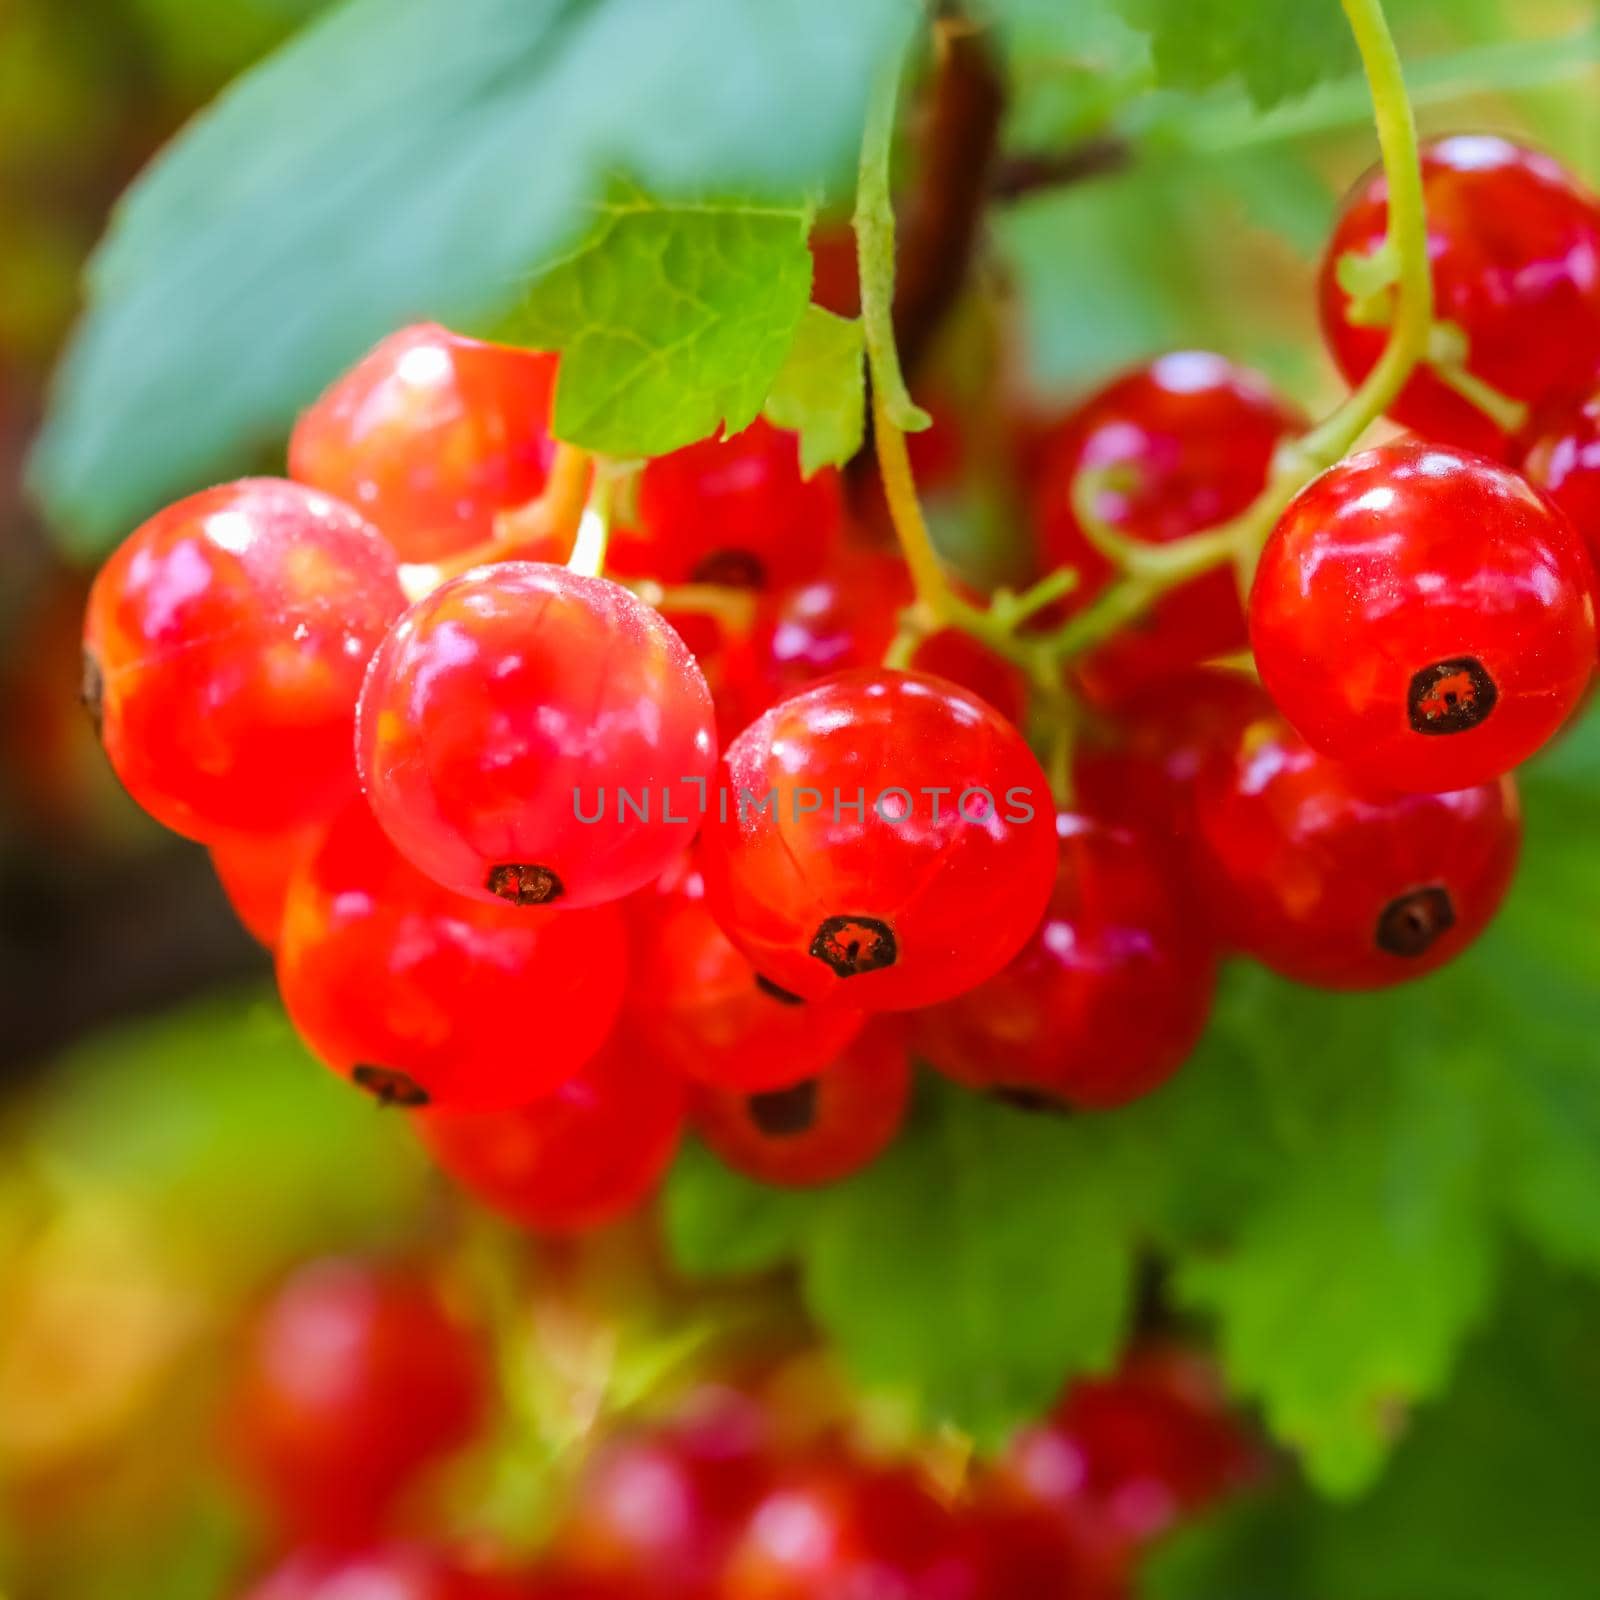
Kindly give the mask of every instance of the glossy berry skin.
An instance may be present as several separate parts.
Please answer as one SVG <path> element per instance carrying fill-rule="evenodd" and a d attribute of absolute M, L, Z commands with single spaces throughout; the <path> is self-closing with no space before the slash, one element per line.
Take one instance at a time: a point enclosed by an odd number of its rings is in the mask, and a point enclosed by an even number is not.
<path fill-rule="evenodd" d="M 825 466 L 807 480 L 801 476 L 798 436 L 759 419 L 729 439 L 710 438 L 647 462 L 638 479 L 637 516 L 614 530 L 608 553 L 608 569 L 625 576 L 651 576 L 666 584 L 705 582 L 757 589 L 774 589 L 824 571 L 843 531 L 843 499 L 838 472 Z"/>
<path fill-rule="evenodd" d="M 889 1146 L 905 1118 L 911 1083 L 905 1028 L 898 1017 L 874 1017 L 835 1062 L 819 1076 L 788 1087 L 751 1095 L 699 1085 L 693 1090 L 692 1115 L 699 1134 L 727 1165 L 761 1182 L 784 1187 L 806 1187 L 832 1183 L 869 1164 Z"/>
<path fill-rule="evenodd" d="M 216 839 L 208 850 L 216 875 L 234 912 L 248 932 L 269 951 L 277 948 L 290 881 L 302 861 L 315 849 L 321 830 L 314 829 L 279 837 L 254 838 L 250 836 Z"/>
<path fill-rule="evenodd" d="M 509 1576 L 478 1572 L 441 1553 L 419 1545 L 385 1544 L 345 1553 L 306 1549 L 288 1557 L 249 1589 L 244 1600 L 609 1600 L 602 1595 L 580 1596 L 531 1587 Z"/>
<path fill-rule="evenodd" d="M 1595 394 L 1581 406 L 1550 420 L 1548 428 L 1531 445 L 1521 465 L 1525 475 L 1566 513 L 1586 543 L 1592 558 L 1600 554 L 1600 394 Z"/>
<path fill-rule="evenodd" d="M 1147 839 L 1129 829 L 1064 812 L 1057 817 L 1060 857 L 1055 888 L 1043 919 L 1021 951 L 998 975 L 921 1017 L 921 1052 L 935 1067 L 971 1087 L 1047 1095 L 1076 1108 L 1119 1106 L 1152 1091 L 1177 1071 L 1192 1052 L 1209 1014 L 1215 979 L 1215 955 L 1162 870 L 1160 854 Z"/>
<path fill-rule="evenodd" d="M 667 1070 L 715 1087 L 749 1092 L 783 1087 L 814 1075 L 831 1064 L 863 1027 L 865 1014 L 835 1002 L 809 1003 L 767 984 L 721 930 L 705 904 L 703 877 L 688 858 L 629 901 L 634 956 L 628 1004 L 630 1020 L 642 1047 Z"/>
<path fill-rule="evenodd" d="M 1041 572 L 1069 564 L 1080 572 L 1080 583 L 1063 608 L 1068 615 L 1093 601 L 1112 576 L 1111 564 L 1087 541 L 1073 508 L 1074 481 L 1088 471 L 1117 474 L 1095 494 L 1094 509 L 1109 526 L 1137 542 L 1161 546 L 1224 522 L 1245 510 L 1265 486 L 1278 444 L 1302 427 L 1304 420 L 1257 375 L 1207 351 L 1170 353 L 1111 382 L 1038 442 L 1030 505 Z M 1244 647 L 1246 627 L 1233 570 L 1224 566 L 1177 588 L 1083 663 L 1079 671 L 1096 698 L 1112 701 L 1144 683 Z"/>
<path fill-rule="evenodd" d="M 1514 869 L 1521 834 L 1517 798 L 1510 777 L 1438 795 L 1375 792 L 1348 768 L 1314 752 L 1278 717 L 1249 723 L 1207 762 L 1196 788 L 1196 857 L 1209 903 L 1224 940 L 1285 976 L 1321 988 L 1347 990 L 1378 988 L 1419 976 L 1453 959 L 1482 932 L 1503 899 Z"/>
<path fill-rule="evenodd" d="M 614 1036 L 571 1079 L 523 1107 L 496 1113 L 462 1114 L 428 1111 L 416 1115 L 418 1133 L 438 1164 L 480 1203 L 514 1222 L 543 1233 L 577 1233 L 620 1218 L 638 1207 L 653 1189 L 676 1151 L 686 1098 L 682 1080 L 624 1032 Z"/>
<path fill-rule="evenodd" d="M 1422 169 L 1437 320 L 1459 328 L 1468 341 L 1467 370 L 1503 394 L 1537 410 L 1587 393 L 1600 370 L 1600 207 L 1553 158 L 1490 135 L 1460 135 L 1435 141 L 1422 148 Z M 1336 226 L 1322 264 L 1319 291 L 1323 333 L 1338 366 L 1353 385 L 1375 365 L 1388 339 L 1388 325 L 1359 326 L 1349 320 L 1350 299 L 1338 281 L 1338 263 L 1344 255 L 1369 256 L 1383 244 L 1387 227 L 1387 185 L 1380 170 L 1359 185 Z M 1389 410 L 1392 418 L 1428 437 L 1486 454 L 1503 455 L 1511 443 L 1496 424 L 1427 369 L 1419 368 Z"/>
<path fill-rule="evenodd" d="M 255 478 L 208 490 L 168 507 L 130 536 L 103 567 L 92 588 L 84 628 L 84 697 L 98 719 L 103 745 L 121 781 L 142 807 L 175 831 L 203 841 L 228 833 L 278 834 L 321 819 L 335 810 L 349 789 L 351 731 L 356 699 L 369 658 L 405 603 L 392 550 L 356 512 L 318 492 L 281 480 Z"/>
<path fill-rule="evenodd" d="M 895 638 L 899 614 L 914 599 L 906 564 L 897 554 L 848 545 L 819 577 L 771 596 L 758 611 L 748 647 L 738 665 L 730 697 L 743 717 L 734 733 L 786 695 L 841 670 L 877 666 Z M 913 669 L 949 679 L 985 699 L 1011 721 L 1020 724 L 1026 711 L 1027 689 L 1022 672 L 960 629 L 937 629 L 917 645 L 910 662 Z"/>
<path fill-rule="evenodd" d="M 358 1545 L 378 1531 L 419 1474 L 471 1440 L 484 1413 L 488 1379 L 487 1363 L 472 1334 L 446 1307 L 429 1281 L 416 1270 L 352 1260 L 326 1259 L 302 1267 L 277 1288 L 250 1324 L 225 1408 L 226 1443 L 242 1477 L 264 1497 L 287 1538 L 343 1547 Z"/>
<path fill-rule="evenodd" d="M 1091 1521 L 1108 1543 L 1132 1551 L 1169 1531 L 1182 1517 L 1191 1516 L 1248 1485 L 1262 1469 L 1258 1448 L 1230 1410 L 1217 1373 L 1200 1355 L 1174 1346 L 1152 1345 L 1135 1349 L 1110 1377 L 1076 1382 L 1045 1422 L 1020 1434 L 997 1471 L 1000 1479 L 1041 1508 L 1050 1507 L 1080 1526 Z"/>
<path fill-rule="evenodd" d="M 300 418 L 290 439 L 290 476 L 345 500 L 378 525 L 404 561 L 432 561 L 490 539 L 498 512 L 522 506 L 541 493 L 556 447 L 549 430 L 557 357 L 466 338 L 434 324 L 416 324 L 390 335 L 333 384 Z"/>
<path fill-rule="evenodd" d="M 406 612 L 375 657 L 360 702 L 356 750 L 361 781 L 379 821 L 408 859 L 457 893 L 520 905 L 590 906 L 618 898 L 657 877 L 691 841 L 716 750 L 711 697 L 702 673 L 679 636 L 662 617 L 617 584 L 539 563 L 510 562 L 472 571 L 441 586 Z"/>
<path fill-rule="evenodd" d="M 1386 787 L 1432 792 L 1468 787 L 1510 770 L 1541 747 L 1578 703 L 1593 671 L 1596 648 L 1593 569 L 1585 547 L 1565 515 L 1508 468 L 1450 448 L 1411 440 L 1362 452 L 1322 474 L 1290 504 L 1265 546 L 1251 595 L 1251 640 L 1262 681 L 1284 715 L 1316 750 L 1352 764 Z"/>
<path fill-rule="evenodd" d="M 608 906 L 560 915 L 456 896 L 427 879 L 399 855 L 358 797 L 291 882 L 277 955 L 277 982 L 290 1019 L 310 1047 L 325 1063 L 385 1103 L 460 1111 L 499 1111 L 523 1105 L 569 1080 L 605 1043 L 618 1012 L 627 977 L 627 933 L 620 911 Z"/>
<path fill-rule="evenodd" d="M 806 999 L 838 999 L 864 1010 L 912 1009 L 957 994 L 998 970 L 1027 939 L 1050 892 L 1055 853 L 1048 783 L 1019 733 L 985 702 L 941 678 L 880 670 L 837 675 L 780 702 L 732 743 L 722 764 L 727 810 L 706 818 L 701 855 L 709 906 L 729 937 L 765 978 Z"/>

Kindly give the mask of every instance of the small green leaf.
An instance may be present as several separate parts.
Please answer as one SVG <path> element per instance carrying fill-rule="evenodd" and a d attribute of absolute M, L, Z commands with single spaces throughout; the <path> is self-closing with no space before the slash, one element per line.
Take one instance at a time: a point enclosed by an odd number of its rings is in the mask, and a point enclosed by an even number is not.
<path fill-rule="evenodd" d="M 631 188 L 618 188 L 598 208 L 598 223 L 576 249 L 540 273 L 509 320 L 495 326 L 500 338 L 563 352 L 554 410 L 554 432 L 565 441 L 623 458 L 663 454 L 718 431 L 737 432 L 754 420 L 793 342 L 806 307 L 811 275 L 808 207 L 656 201 Z"/>
<path fill-rule="evenodd" d="M 1353 70 L 1358 57 L 1339 0 L 1114 0 L 1128 22 L 1150 34 L 1158 79 L 1169 87 L 1197 89 L 1239 78 L 1256 104 L 1265 107 L 1302 94 L 1322 82 Z"/>
<path fill-rule="evenodd" d="M 807 478 L 824 465 L 843 465 L 861 448 L 865 426 L 865 358 L 863 332 L 859 320 L 842 318 L 814 304 L 807 307 L 793 346 L 765 402 L 765 414 L 776 426 L 799 432 L 802 470 Z"/>

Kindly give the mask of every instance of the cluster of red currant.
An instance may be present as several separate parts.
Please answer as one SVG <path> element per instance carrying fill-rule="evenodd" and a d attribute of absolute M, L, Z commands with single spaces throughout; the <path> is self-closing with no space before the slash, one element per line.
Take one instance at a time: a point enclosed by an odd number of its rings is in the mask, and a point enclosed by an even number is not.
<path fill-rule="evenodd" d="M 1070 1594 L 1078 1600 L 1115 1600 L 1127 1594 L 1145 1550 L 1180 1522 L 1259 1479 L 1266 1462 L 1258 1444 L 1225 1408 L 1215 1375 L 1203 1359 L 1173 1344 L 1138 1346 L 1112 1376 L 1074 1385 L 1051 1414 L 958 1488 L 945 1488 L 901 1453 L 869 1452 L 828 1375 L 808 1352 L 755 1362 L 738 1382 L 701 1382 L 655 1423 L 604 1436 L 553 1497 L 559 1511 L 530 1572 L 503 1553 L 430 1542 L 440 1523 L 438 1486 L 486 1436 L 491 1390 L 484 1353 L 420 1270 L 331 1260 L 300 1268 L 257 1314 L 225 1408 L 225 1434 L 235 1473 L 267 1513 L 281 1564 L 250 1591 L 253 1600 L 322 1600 L 368 1592 L 405 1600 L 787 1600 L 878 1594 L 930 1600 L 1000 1600 Z"/>
<path fill-rule="evenodd" d="M 290 446 L 290 480 L 236 482 L 180 502 L 135 532 L 98 577 L 87 618 L 87 686 L 115 769 L 147 810 L 210 848 L 242 915 L 275 951 L 287 1011 L 320 1058 L 385 1101 L 411 1107 L 437 1161 L 493 1207 L 539 1228 L 581 1228 L 637 1204 L 667 1164 L 686 1113 L 730 1164 L 777 1183 L 827 1182 L 872 1159 L 903 1119 L 911 1050 L 961 1082 L 1026 1100 L 1108 1108 L 1150 1091 L 1180 1067 L 1205 1024 L 1219 952 L 1244 952 L 1294 979 L 1338 989 L 1393 984 L 1446 962 L 1484 929 L 1511 880 L 1520 825 L 1510 771 L 1551 737 L 1582 701 L 1597 654 L 1590 542 L 1600 531 L 1600 207 L 1551 161 L 1492 138 L 1435 143 L 1422 162 L 1437 316 L 1426 356 L 1392 410 L 1415 434 L 1340 461 L 1304 488 L 1305 421 L 1258 379 L 1211 354 L 1171 354 L 1111 384 L 1062 421 L 1018 427 L 1017 467 L 1041 579 L 981 601 L 943 581 L 930 607 L 890 472 L 876 501 L 829 468 L 803 479 L 795 438 L 763 422 L 627 470 L 551 440 L 555 359 L 416 326 L 385 341 L 302 416 Z M 1321 298 L 1331 349 L 1354 381 L 1380 360 L 1398 301 L 1383 179 L 1360 188 L 1329 248 Z M 886 508 L 910 560 L 884 546 Z"/>

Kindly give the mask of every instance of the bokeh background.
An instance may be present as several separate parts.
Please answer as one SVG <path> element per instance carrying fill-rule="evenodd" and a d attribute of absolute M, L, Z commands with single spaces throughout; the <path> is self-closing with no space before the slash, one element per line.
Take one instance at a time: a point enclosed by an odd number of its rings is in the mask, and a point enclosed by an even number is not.
<path fill-rule="evenodd" d="M 92 565 L 66 555 L 25 491 L 27 451 L 47 406 L 51 373 L 79 310 L 80 272 L 122 191 L 195 110 L 322 8 L 309 0 L 0 0 L 0 1596 L 185 1600 L 219 1594 L 250 1542 L 252 1515 L 214 1465 L 210 1416 L 240 1309 L 289 1264 L 311 1254 L 402 1245 L 439 1226 L 429 1181 L 400 1133 L 300 1054 L 271 996 L 269 959 L 235 923 L 202 851 L 160 831 L 119 792 L 77 703 L 79 619 Z M 1258 115 L 1234 96 L 1135 93 L 1139 64 L 1116 37 L 1084 40 L 1080 52 L 1028 53 L 1006 116 L 1015 188 L 995 203 L 978 280 L 1000 297 L 1000 317 L 958 302 L 924 369 L 959 404 L 975 347 L 1002 348 L 1009 379 L 1045 405 L 1163 347 L 1212 346 L 1261 365 L 1313 407 L 1336 389 L 1315 330 L 1310 275 L 1338 197 L 1374 155 L 1366 102 L 1359 93 L 1326 93 Z M 1423 131 L 1487 127 L 1535 138 L 1593 182 L 1600 179 L 1600 79 L 1592 8 L 1565 0 L 1403 0 L 1393 11 L 1407 58 L 1450 64 L 1414 78 Z M 955 497 L 940 510 L 942 535 L 974 564 L 1004 570 L 1008 530 Z M 1026 165 L 1044 147 L 1090 152 L 1078 182 L 1049 183 Z M 615 1244 L 605 1275 L 652 1283 L 652 1252 L 632 1237 Z"/>

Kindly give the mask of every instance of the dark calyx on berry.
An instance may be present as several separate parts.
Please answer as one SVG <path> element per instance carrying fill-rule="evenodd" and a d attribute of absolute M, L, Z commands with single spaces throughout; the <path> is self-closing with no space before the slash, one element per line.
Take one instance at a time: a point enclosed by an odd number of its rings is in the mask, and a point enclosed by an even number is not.
<path fill-rule="evenodd" d="M 766 569 L 760 558 L 748 551 L 737 549 L 724 549 L 710 553 L 697 563 L 691 572 L 692 581 L 718 586 L 756 590 L 764 588 L 766 580 Z"/>
<path fill-rule="evenodd" d="M 758 989 L 772 999 L 784 1005 L 799 1006 L 805 1003 L 803 997 L 795 994 L 758 973 L 754 980 Z"/>
<path fill-rule="evenodd" d="M 79 693 L 80 702 L 88 712 L 97 737 L 102 734 L 104 686 L 103 674 L 97 658 L 92 651 L 84 650 L 82 657 L 82 668 Z"/>
<path fill-rule="evenodd" d="M 490 892 L 511 904 L 522 906 L 534 906 L 548 904 L 561 896 L 564 887 L 558 875 L 548 868 L 537 864 L 503 864 L 492 867 L 487 879 L 487 886 Z"/>
<path fill-rule="evenodd" d="M 826 918 L 819 926 L 809 948 L 809 954 L 825 963 L 841 978 L 848 978 L 892 966 L 898 958 L 897 942 L 892 926 L 880 919 L 863 916 L 837 915 Z"/>
<path fill-rule="evenodd" d="M 1454 926 L 1457 916 L 1447 888 L 1435 885 L 1417 889 L 1396 898 L 1387 905 L 1378 918 L 1375 937 L 1379 948 L 1391 954 L 1405 958 L 1417 958 L 1426 953 L 1438 938 Z"/>
<path fill-rule="evenodd" d="M 1065 1117 L 1072 1115 L 1072 1109 L 1057 1097 L 1039 1090 L 1016 1086 L 1009 1087 L 1003 1086 L 990 1091 L 990 1098 L 997 1102 L 1031 1114 L 1044 1114 Z"/>
<path fill-rule="evenodd" d="M 381 1105 L 417 1108 L 429 1105 L 431 1096 L 416 1081 L 398 1070 L 366 1064 L 359 1064 L 352 1068 L 351 1077 L 353 1082 L 376 1098 Z"/>
<path fill-rule="evenodd" d="M 1498 697 L 1497 685 L 1479 660 L 1471 656 L 1441 660 L 1415 673 L 1408 689 L 1407 706 L 1410 726 L 1423 735 L 1444 735 L 1462 732 L 1481 724 L 1493 711 Z"/>
<path fill-rule="evenodd" d="M 803 1135 L 813 1127 L 817 1118 L 819 1084 L 817 1079 L 811 1078 L 786 1088 L 749 1095 L 748 1108 L 750 1119 L 761 1133 L 773 1138 L 788 1138 Z"/>

